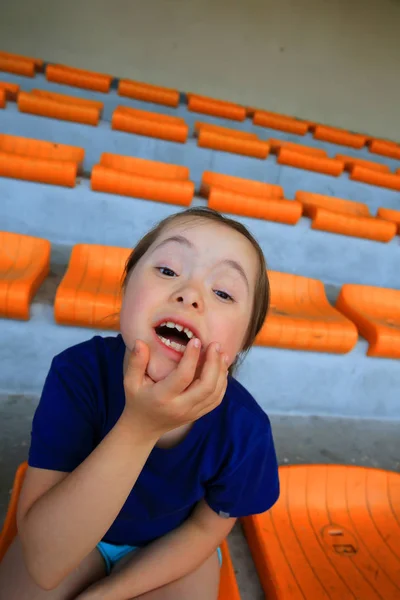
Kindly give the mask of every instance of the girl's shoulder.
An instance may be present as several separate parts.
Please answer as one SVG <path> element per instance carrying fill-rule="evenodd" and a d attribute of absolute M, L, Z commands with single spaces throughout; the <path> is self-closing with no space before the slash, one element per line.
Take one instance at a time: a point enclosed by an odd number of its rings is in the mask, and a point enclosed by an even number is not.
<path fill-rule="evenodd" d="M 229 375 L 227 390 L 220 406 L 211 413 L 214 420 L 213 426 L 214 430 L 219 430 L 219 435 L 224 435 L 226 439 L 231 438 L 237 440 L 242 439 L 248 443 L 249 439 L 254 440 L 271 436 L 271 424 L 268 416 L 248 390 L 236 379 Z"/>
<path fill-rule="evenodd" d="M 88 366 L 96 366 L 100 364 L 108 363 L 117 357 L 118 353 L 123 352 L 123 343 L 121 335 L 104 337 L 97 335 L 90 339 L 71 346 L 61 352 L 54 357 L 53 363 L 59 366 L 66 365 L 77 365 L 81 366 L 84 364 Z"/>

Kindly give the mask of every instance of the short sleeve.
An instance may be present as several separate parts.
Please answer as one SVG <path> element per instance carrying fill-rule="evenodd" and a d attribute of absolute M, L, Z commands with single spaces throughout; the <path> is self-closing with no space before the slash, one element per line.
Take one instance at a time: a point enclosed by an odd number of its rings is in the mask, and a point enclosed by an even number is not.
<path fill-rule="evenodd" d="M 31 434 L 31 442 L 28 462 L 30 466 L 40 468 L 68 472 L 74 470 L 94 449 L 96 442 L 96 418 L 95 395 L 88 375 L 82 366 L 69 363 L 56 357 L 53 361 L 45 382 L 40 401 L 33 419 Z"/>
<path fill-rule="evenodd" d="M 278 467 L 271 429 L 269 428 L 256 442 L 252 444 L 249 453 L 244 456 L 238 465 L 228 466 L 223 470 L 211 485 L 207 487 L 205 499 L 211 508 L 219 515 L 225 517 L 242 517 L 264 512 L 273 506 L 279 496 L 279 480 Z"/>

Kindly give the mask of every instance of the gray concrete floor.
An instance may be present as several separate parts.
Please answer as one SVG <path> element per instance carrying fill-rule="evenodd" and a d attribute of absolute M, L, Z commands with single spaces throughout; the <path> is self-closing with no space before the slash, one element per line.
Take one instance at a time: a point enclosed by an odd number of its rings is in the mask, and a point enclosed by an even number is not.
<path fill-rule="evenodd" d="M 313 417 L 285 416 L 272 415 L 271 418 L 277 451 L 280 464 L 323 463 L 335 463 L 371 466 L 400 472 L 400 422 L 395 422 Z M 0 396 L 0 523 L 4 520 L 16 466 L 27 457 L 31 421 L 38 399 L 30 396 Z M 264 598 L 259 581 L 239 523 L 230 536 L 229 543 L 232 557 L 241 593 L 242 600 L 260 600 Z"/>

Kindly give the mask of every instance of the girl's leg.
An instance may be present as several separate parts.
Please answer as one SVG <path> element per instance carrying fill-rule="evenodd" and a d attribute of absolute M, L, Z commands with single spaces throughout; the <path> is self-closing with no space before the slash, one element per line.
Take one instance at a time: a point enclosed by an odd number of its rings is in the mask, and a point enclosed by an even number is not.
<path fill-rule="evenodd" d="M 0 564 L 0 598 L 6 600 L 71 600 L 77 596 L 80 592 L 99 579 L 105 576 L 105 568 L 104 561 L 97 549 L 93 550 L 82 562 L 76 570 L 67 577 L 56 589 L 49 591 L 45 591 L 36 585 L 30 576 L 26 569 L 23 557 L 21 543 L 18 537 L 17 537 Z"/>
<path fill-rule="evenodd" d="M 199 568 L 178 580 L 162 587 L 137 597 L 131 600 L 217 600 L 219 591 L 220 569 L 219 559 L 216 551 L 212 556 L 205 561 Z M 123 568 L 123 566 L 129 562 L 129 555 L 127 555 L 116 564 L 114 571 L 115 572 Z"/>

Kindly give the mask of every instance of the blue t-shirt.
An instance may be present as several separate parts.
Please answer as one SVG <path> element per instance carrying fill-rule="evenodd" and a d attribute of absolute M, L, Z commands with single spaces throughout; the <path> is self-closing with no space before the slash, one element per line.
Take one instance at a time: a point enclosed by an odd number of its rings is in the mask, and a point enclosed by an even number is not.
<path fill-rule="evenodd" d="M 138 479 L 115 521 L 103 538 L 108 543 L 142 546 L 178 527 L 189 517 L 198 501 L 203 498 L 214 511 L 222 516 L 238 517 L 264 512 L 275 503 L 279 495 L 278 467 L 269 419 L 250 394 L 234 378 L 230 377 L 222 404 L 195 422 L 188 434 L 180 443 L 169 449 L 154 447 Z M 124 408 L 123 365 L 125 347 L 122 336 L 104 338 L 99 336 L 68 349 L 54 358 L 33 420 L 29 461 L 32 467 L 71 472 L 89 455 L 115 425 Z"/>

